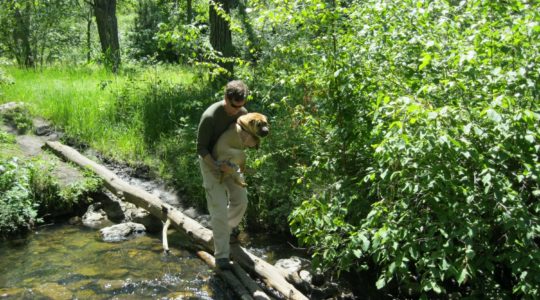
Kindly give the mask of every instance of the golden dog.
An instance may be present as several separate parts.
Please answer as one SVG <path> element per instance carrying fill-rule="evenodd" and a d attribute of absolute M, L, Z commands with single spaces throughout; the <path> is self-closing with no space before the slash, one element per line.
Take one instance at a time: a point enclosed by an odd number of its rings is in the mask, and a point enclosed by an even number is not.
<path fill-rule="evenodd" d="M 246 157 L 244 150 L 246 148 L 258 148 L 260 142 L 260 138 L 268 135 L 269 131 L 269 124 L 265 115 L 258 113 L 248 113 L 238 118 L 236 123 L 233 123 L 219 138 L 213 150 L 213 157 L 220 163 L 226 163 L 236 171 L 231 174 L 235 183 L 244 187 L 247 187 L 243 173 L 245 169 Z M 222 174 L 220 180 L 222 183 L 227 174 Z"/>

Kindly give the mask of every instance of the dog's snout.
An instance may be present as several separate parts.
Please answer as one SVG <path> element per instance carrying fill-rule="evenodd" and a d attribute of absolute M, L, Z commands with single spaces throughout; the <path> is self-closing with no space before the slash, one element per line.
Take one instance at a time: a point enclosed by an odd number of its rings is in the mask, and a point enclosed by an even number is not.
<path fill-rule="evenodd" d="M 265 126 L 266 127 L 263 127 L 260 129 L 259 136 L 264 137 L 268 135 L 269 133 L 269 128 Z"/>

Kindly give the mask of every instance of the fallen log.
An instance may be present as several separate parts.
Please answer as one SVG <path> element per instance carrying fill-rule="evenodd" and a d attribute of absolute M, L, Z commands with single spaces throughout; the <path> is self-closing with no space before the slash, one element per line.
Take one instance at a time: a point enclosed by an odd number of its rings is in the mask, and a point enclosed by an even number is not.
<path fill-rule="evenodd" d="M 45 144 L 53 153 L 84 168 L 91 170 L 104 180 L 105 186 L 116 195 L 123 199 L 149 211 L 151 214 L 165 222 L 169 219 L 176 228 L 185 232 L 197 242 L 213 253 L 213 242 L 212 231 L 206 228 L 199 223 L 185 215 L 181 211 L 170 205 L 162 201 L 157 197 L 143 190 L 133 186 L 124 181 L 105 167 L 87 158 L 74 149 L 58 142 L 49 141 Z M 257 257 L 238 245 L 233 245 L 230 250 L 234 260 L 238 262 L 243 268 L 248 268 L 268 285 L 283 294 L 286 299 L 299 300 L 305 300 L 309 299 L 299 291 L 291 284 L 285 280 L 274 266 Z"/>
<path fill-rule="evenodd" d="M 245 270 L 240 267 L 237 263 L 233 263 L 232 268 L 233 272 L 240 281 L 248 290 L 255 300 L 269 300 L 271 299 L 261 288 L 246 272 Z"/>
<path fill-rule="evenodd" d="M 211 267 L 215 269 L 220 277 L 228 283 L 235 293 L 239 296 L 241 300 L 253 300 L 249 292 L 235 275 L 231 271 L 221 270 L 217 267 L 216 269 L 215 260 L 213 256 L 206 252 L 201 250 L 197 252 L 197 255 Z"/>

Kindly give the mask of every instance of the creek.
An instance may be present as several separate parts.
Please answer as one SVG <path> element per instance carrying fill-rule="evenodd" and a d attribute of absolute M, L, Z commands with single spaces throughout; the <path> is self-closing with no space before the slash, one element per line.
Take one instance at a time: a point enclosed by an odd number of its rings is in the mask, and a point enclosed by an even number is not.
<path fill-rule="evenodd" d="M 109 243 L 101 241 L 96 230 L 77 225 L 64 223 L 39 227 L 24 238 L 0 242 L 0 298 L 17 299 L 237 299 L 225 284 L 202 260 L 182 246 L 190 242 L 185 235 L 174 233 L 169 235 L 170 254 L 164 254 L 160 235 L 149 234 L 119 243 Z M 249 249 L 271 261 L 292 254 L 282 246 L 256 246 Z M 268 243 L 268 241 L 256 241 L 256 243 Z"/>

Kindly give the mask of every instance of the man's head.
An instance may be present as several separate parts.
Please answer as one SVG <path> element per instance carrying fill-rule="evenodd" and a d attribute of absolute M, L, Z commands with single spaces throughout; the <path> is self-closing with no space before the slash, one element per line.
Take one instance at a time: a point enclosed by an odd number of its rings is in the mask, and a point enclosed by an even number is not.
<path fill-rule="evenodd" d="M 249 93 L 247 85 L 242 81 L 238 80 L 233 80 L 235 81 L 231 81 L 226 85 L 224 99 L 225 97 L 226 109 L 228 114 L 233 115 L 235 114 L 245 105 L 248 94 Z"/>
<path fill-rule="evenodd" d="M 231 81 L 226 85 L 225 90 L 225 99 L 226 97 L 229 101 L 236 102 L 241 102 L 245 101 L 249 93 L 247 85 L 242 81 L 240 80 L 233 80 L 235 81 Z"/>

